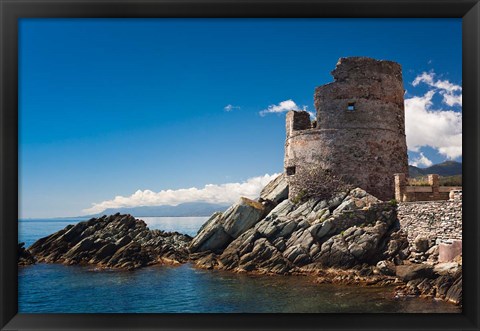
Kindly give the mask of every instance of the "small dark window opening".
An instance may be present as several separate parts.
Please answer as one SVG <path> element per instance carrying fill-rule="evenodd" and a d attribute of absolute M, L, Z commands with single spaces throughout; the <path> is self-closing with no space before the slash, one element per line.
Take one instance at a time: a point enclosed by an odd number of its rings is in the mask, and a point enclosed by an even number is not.
<path fill-rule="evenodd" d="M 349 102 L 347 108 L 348 111 L 355 111 L 355 103 L 353 102 Z"/>
<path fill-rule="evenodd" d="M 295 175 L 296 169 L 296 167 L 294 166 L 289 166 L 291 167 L 287 167 L 286 170 L 287 176 Z"/>

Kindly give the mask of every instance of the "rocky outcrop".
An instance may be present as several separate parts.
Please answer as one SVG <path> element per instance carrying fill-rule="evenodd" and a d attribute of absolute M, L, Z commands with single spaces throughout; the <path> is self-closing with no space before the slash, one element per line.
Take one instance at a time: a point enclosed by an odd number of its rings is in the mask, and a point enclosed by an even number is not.
<path fill-rule="evenodd" d="M 311 199 L 295 204 L 286 198 L 273 200 L 279 202 L 263 219 L 258 219 L 258 214 L 248 222 L 241 218 L 227 218 L 231 226 L 238 222 L 242 229 L 233 235 L 226 225 L 225 217 L 212 218 L 207 225 L 192 242 L 193 251 L 198 253 L 192 257 L 200 267 L 240 271 L 254 271 L 264 273 L 287 274 L 328 267 L 341 268 L 350 268 L 364 263 L 374 265 L 380 260 L 391 259 L 407 246 L 405 236 L 391 237 L 392 233 L 398 230 L 394 205 L 382 202 L 361 189 L 357 188 L 349 192 L 339 193 L 327 200 Z M 217 232 L 219 227 L 223 227 L 224 232 L 230 234 L 231 242 L 223 242 L 223 248 L 217 245 L 216 250 L 206 248 L 206 244 L 194 246 L 204 240 L 207 227 L 211 229 L 212 237 L 222 238 Z M 194 249 L 199 246 L 204 249 Z M 204 254 L 197 254 L 203 250 Z"/>
<path fill-rule="evenodd" d="M 359 188 L 335 194 L 328 199 L 311 198 L 305 201 L 292 202 L 281 187 L 283 179 L 279 177 L 267 185 L 257 201 L 243 200 L 230 208 L 226 213 L 213 214 L 190 244 L 191 258 L 197 266 L 201 268 L 272 274 L 305 274 L 316 275 L 317 282 L 324 283 L 379 285 L 399 285 L 396 289 L 397 295 L 415 295 L 429 297 L 433 296 L 461 305 L 461 267 L 458 263 L 438 264 L 438 247 L 430 239 L 421 234 L 409 242 L 405 231 L 400 228 L 395 202 L 383 202 Z M 265 214 L 251 210 L 257 206 Z"/>
<path fill-rule="evenodd" d="M 462 306 L 462 265 L 461 246 L 458 254 L 452 254 L 450 259 L 446 262 L 440 258 L 441 249 L 445 244 L 441 243 L 436 245 L 435 237 L 427 237 L 424 233 L 420 232 L 417 236 L 409 240 L 409 246 L 402 258 L 395 267 L 395 276 L 404 283 L 397 287 L 396 292 L 397 296 L 416 296 L 440 299 Z"/>
<path fill-rule="evenodd" d="M 22 242 L 20 243 L 18 243 L 18 265 L 23 265 L 21 266 L 35 264 L 36 261 L 33 255 L 27 250 L 26 250 L 24 246 L 26 244 Z"/>
<path fill-rule="evenodd" d="M 61 263 L 69 265 L 80 264 L 87 264 L 107 268 L 126 269 L 130 270 L 150 265 L 164 263 L 181 263 L 188 260 L 188 252 L 187 248 L 192 237 L 175 232 L 171 233 L 148 229 L 144 221 L 136 219 L 130 215 L 115 214 L 92 219 L 69 226 L 47 237 L 38 240 L 28 249 L 38 262 Z"/>
<path fill-rule="evenodd" d="M 239 202 L 233 205 L 223 213 L 215 213 L 210 218 L 200 229 L 198 233 L 192 241 L 189 248 L 191 253 L 206 252 L 220 253 L 233 241 L 239 237 L 255 225 L 262 219 L 280 202 L 286 199 L 288 195 L 288 185 L 285 177 L 282 173 L 264 187 L 258 200 L 252 200 L 244 197 L 240 198 Z"/>
<path fill-rule="evenodd" d="M 260 193 L 260 201 L 271 201 L 277 204 L 284 200 L 288 197 L 289 189 L 285 174 L 281 174 L 265 186 Z"/>
<path fill-rule="evenodd" d="M 462 306 L 462 277 L 461 258 L 454 262 L 431 264 L 427 263 L 413 264 L 408 263 L 397 267 L 397 275 L 406 283 L 396 287 L 396 296 L 417 296 L 441 299 Z"/>

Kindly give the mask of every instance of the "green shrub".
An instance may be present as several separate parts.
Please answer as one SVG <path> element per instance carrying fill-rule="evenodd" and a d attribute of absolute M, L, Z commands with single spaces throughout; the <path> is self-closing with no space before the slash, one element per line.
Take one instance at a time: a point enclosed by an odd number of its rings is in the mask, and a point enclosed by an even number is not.
<path fill-rule="evenodd" d="M 395 199 L 391 199 L 389 202 L 390 205 L 393 206 L 397 206 L 398 205 L 398 201 Z"/>
<path fill-rule="evenodd" d="M 293 203 L 296 204 L 300 203 L 306 195 L 306 192 L 303 190 L 301 190 L 292 200 Z"/>

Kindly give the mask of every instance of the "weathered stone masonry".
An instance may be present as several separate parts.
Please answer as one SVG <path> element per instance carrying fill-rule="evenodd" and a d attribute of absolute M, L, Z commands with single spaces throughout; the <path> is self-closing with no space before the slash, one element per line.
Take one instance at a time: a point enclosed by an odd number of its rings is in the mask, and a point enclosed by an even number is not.
<path fill-rule="evenodd" d="M 361 188 L 383 200 L 394 199 L 394 173 L 408 173 L 408 160 L 405 133 L 404 106 L 404 94 L 401 67 L 398 63 L 361 57 L 340 58 L 332 74 L 335 81 L 317 88 L 315 92 L 316 121 L 311 123 L 308 112 L 298 111 L 290 111 L 287 115 L 286 124 L 287 134 L 284 165 L 289 184 L 289 198 L 293 199 L 305 189 L 304 184 L 319 185 L 313 176 L 318 176 L 318 170 L 325 171 L 347 183 Z"/>
<path fill-rule="evenodd" d="M 398 204 L 397 214 L 401 227 L 407 234 L 409 243 L 413 243 L 416 237 L 420 236 L 430 239 L 433 244 L 439 241 L 450 240 L 462 240 L 462 200 L 453 200 L 449 201 L 406 202 Z"/>

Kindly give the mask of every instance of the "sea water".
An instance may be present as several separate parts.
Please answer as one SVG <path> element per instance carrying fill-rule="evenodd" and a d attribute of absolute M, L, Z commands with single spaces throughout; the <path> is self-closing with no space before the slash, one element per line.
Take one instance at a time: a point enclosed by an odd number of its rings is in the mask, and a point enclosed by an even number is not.
<path fill-rule="evenodd" d="M 132 271 L 99 271 L 93 267 L 71 266 L 43 263 L 19 268 L 19 312 L 24 313 L 243 313 L 399 313 L 457 313 L 462 311 L 451 304 L 431 299 L 407 298 L 393 298 L 393 287 L 377 287 L 343 286 L 324 284 L 315 284 L 310 277 L 292 276 L 259 276 L 218 271 L 200 270 L 187 263 L 178 267 L 167 266 L 154 266 Z M 27 247 L 37 240 L 83 219 L 30 219 L 19 221 L 19 240 L 25 242 Z M 159 229 L 167 231 L 176 231 L 194 236 L 202 224 L 206 221 L 207 217 L 138 217 L 145 221 L 150 229 Z"/>

